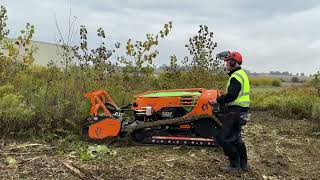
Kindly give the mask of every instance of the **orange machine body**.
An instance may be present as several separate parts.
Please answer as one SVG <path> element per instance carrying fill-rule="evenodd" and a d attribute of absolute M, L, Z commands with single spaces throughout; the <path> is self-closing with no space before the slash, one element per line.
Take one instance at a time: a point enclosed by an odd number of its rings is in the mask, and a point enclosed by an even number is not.
<path fill-rule="evenodd" d="M 207 115 L 212 116 L 212 106 L 209 105 L 207 101 L 215 99 L 223 92 L 219 90 L 207 90 L 203 88 L 192 88 L 190 89 L 178 89 L 170 90 L 150 91 L 134 96 L 135 100 L 133 101 L 131 109 L 137 114 L 142 114 L 143 120 L 148 121 L 152 119 L 147 117 L 146 111 L 147 107 L 154 113 L 161 112 L 163 108 L 188 108 L 188 112 L 183 115 L 183 117 L 188 117 L 200 115 Z M 106 107 L 106 103 L 112 104 L 115 108 L 119 109 L 111 98 L 106 91 L 102 90 L 96 90 L 85 94 L 85 97 L 89 98 L 91 103 L 90 114 L 91 115 L 90 120 L 92 124 L 88 126 L 86 131 L 89 138 L 94 139 L 103 139 L 107 137 L 111 137 L 118 136 L 121 130 L 122 121 L 112 114 L 108 108 Z M 149 97 L 148 94 L 166 92 L 179 92 L 183 91 L 184 95 L 156 96 Z M 182 129 L 189 129 L 191 125 L 187 124 L 183 124 L 178 126 Z M 152 120 L 157 120 L 157 118 Z"/>
<path fill-rule="evenodd" d="M 212 115 L 212 107 L 208 104 L 208 100 L 212 100 L 216 99 L 223 92 L 219 90 L 207 90 L 203 88 L 192 88 L 190 89 L 177 89 L 171 90 L 149 91 L 142 94 L 136 95 L 135 98 L 134 104 L 136 104 L 136 107 L 132 107 L 133 110 L 138 111 L 145 111 L 146 107 L 148 106 L 152 107 L 152 110 L 156 112 L 165 107 L 189 107 L 193 109 L 189 113 L 185 115 L 185 117 L 189 116 L 200 115 Z M 143 97 L 145 95 L 157 92 L 180 92 L 178 91 L 197 92 L 201 93 L 200 97 L 193 94 L 181 96 L 161 97 Z"/>
<path fill-rule="evenodd" d="M 150 91 L 140 94 L 136 95 L 135 98 L 132 109 L 138 112 L 142 112 L 142 113 L 146 111 L 146 107 L 151 107 L 153 112 L 159 111 L 163 108 L 173 108 L 182 107 L 192 109 L 182 117 L 188 117 L 198 115 L 207 115 L 212 116 L 212 107 L 208 103 L 209 100 L 213 100 L 217 98 L 223 92 L 219 90 L 207 90 L 203 88 L 191 88 L 189 89 L 178 89 L 170 90 Z M 183 96 L 179 95 L 175 96 L 163 96 L 159 97 L 155 96 L 153 97 L 146 97 L 146 95 L 154 93 L 165 92 L 179 92 L 181 91 L 186 92 L 190 92 L 190 94 L 184 94 Z M 190 129 L 190 124 L 179 125 L 181 129 Z M 195 95 L 194 92 L 199 92 L 201 95 Z M 147 118 L 145 120 L 149 121 Z"/>

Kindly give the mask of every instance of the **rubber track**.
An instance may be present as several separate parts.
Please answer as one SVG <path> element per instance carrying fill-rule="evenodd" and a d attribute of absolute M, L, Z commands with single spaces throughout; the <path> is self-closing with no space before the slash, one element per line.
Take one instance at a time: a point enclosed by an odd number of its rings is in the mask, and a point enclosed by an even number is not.
<path fill-rule="evenodd" d="M 210 118 L 214 120 L 219 126 L 222 126 L 222 124 L 220 121 L 213 117 L 208 115 L 200 115 L 196 116 L 187 117 L 177 118 L 173 118 L 164 120 L 160 120 L 152 122 L 146 122 L 142 124 L 139 124 L 135 126 L 131 127 L 129 126 L 125 127 L 124 131 L 126 132 L 126 138 L 128 138 L 129 143 L 133 144 L 137 144 L 133 141 L 132 135 L 135 131 L 147 128 L 149 128 L 167 125 L 174 125 L 185 124 L 189 123 L 202 119 L 206 118 Z"/>

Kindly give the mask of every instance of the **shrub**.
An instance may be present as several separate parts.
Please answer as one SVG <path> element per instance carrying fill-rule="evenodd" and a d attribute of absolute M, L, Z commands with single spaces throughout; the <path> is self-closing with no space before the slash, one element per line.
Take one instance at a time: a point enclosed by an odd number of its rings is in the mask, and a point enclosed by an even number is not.
<path fill-rule="evenodd" d="M 277 78 L 267 77 L 249 77 L 250 85 L 255 86 L 281 86 L 281 80 Z"/>
<path fill-rule="evenodd" d="M 274 79 L 272 82 L 272 86 L 276 86 L 277 87 L 281 86 L 281 81 L 278 79 Z"/>
<path fill-rule="evenodd" d="M 7 94 L 15 92 L 14 91 L 14 86 L 10 84 L 8 84 L 6 85 L 0 86 L 0 97 L 2 97 Z"/>
<path fill-rule="evenodd" d="M 260 109 L 272 110 L 277 116 L 289 118 L 293 118 L 297 119 L 302 118 L 318 120 L 320 119 L 320 99 L 312 89 L 313 88 L 300 87 L 291 88 L 283 89 L 277 92 L 275 91 L 265 91 L 257 93 L 253 93 L 252 98 L 252 107 Z"/>
<path fill-rule="evenodd" d="M 292 77 L 291 82 L 295 83 L 299 83 L 300 81 L 298 77 Z"/>
<path fill-rule="evenodd" d="M 317 102 L 313 104 L 312 111 L 312 118 L 316 120 L 318 120 L 318 121 L 320 125 L 320 102 Z"/>
<path fill-rule="evenodd" d="M 22 130 L 26 127 L 30 127 L 33 123 L 33 119 L 35 114 L 33 106 L 28 104 L 23 100 L 23 96 L 22 96 L 18 94 L 13 94 L 9 93 L 4 95 L 0 97 L 0 128 L 6 131 L 0 131 L 2 135 L 8 133 L 12 131 L 17 131 L 15 132 Z"/>
<path fill-rule="evenodd" d="M 320 77 L 320 71 L 318 71 L 317 74 L 313 75 L 316 77 L 310 81 L 306 82 L 305 84 L 313 86 L 316 90 L 317 92 L 318 97 L 320 97 L 320 80 L 319 75 Z"/>

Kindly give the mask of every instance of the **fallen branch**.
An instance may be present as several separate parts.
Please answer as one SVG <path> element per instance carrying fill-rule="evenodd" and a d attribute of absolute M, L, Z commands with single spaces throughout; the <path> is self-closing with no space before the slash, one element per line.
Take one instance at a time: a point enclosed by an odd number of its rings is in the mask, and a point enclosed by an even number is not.
<path fill-rule="evenodd" d="M 16 152 L 1 152 L 0 155 L 24 155 L 35 154 L 39 154 L 39 152 L 20 152 L 22 153 Z"/>
<path fill-rule="evenodd" d="M 66 162 L 62 162 L 62 164 L 70 170 L 78 177 L 83 180 L 88 180 L 88 179 L 92 180 L 91 179 L 95 180 L 96 178 L 95 179 L 92 175 L 86 174 L 87 173 L 81 171 L 81 170 Z"/>
<path fill-rule="evenodd" d="M 18 149 L 29 147 L 38 146 L 47 146 L 42 144 L 32 143 L 34 144 L 25 144 L 19 145 L 9 148 L 9 150 Z"/>

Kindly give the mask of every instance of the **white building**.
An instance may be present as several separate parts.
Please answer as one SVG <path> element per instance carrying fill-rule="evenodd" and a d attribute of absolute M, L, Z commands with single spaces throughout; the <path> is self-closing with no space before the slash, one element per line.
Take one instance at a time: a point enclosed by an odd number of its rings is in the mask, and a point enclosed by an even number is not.
<path fill-rule="evenodd" d="M 57 63 L 58 65 L 63 59 L 61 55 L 62 51 L 62 50 L 61 46 L 56 44 L 50 43 L 41 42 L 37 41 L 32 41 L 31 44 L 32 45 L 38 48 L 37 49 L 36 53 L 34 53 L 34 60 L 35 58 L 34 64 L 46 66 L 51 60 Z"/>
<path fill-rule="evenodd" d="M 37 48 L 36 52 L 33 54 L 34 58 L 35 59 L 34 64 L 38 65 L 47 66 L 47 64 L 51 61 L 55 62 L 56 64 L 60 66 L 63 59 L 62 55 L 63 53 L 62 46 L 57 44 L 43 42 L 37 41 L 31 41 L 31 42 L 29 46 L 30 49 L 30 46 L 33 46 Z M 20 49 L 20 54 L 18 57 L 18 61 L 22 61 L 23 53 L 25 53 L 21 50 Z M 4 53 L 7 53 L 6 49 L 5 51 L 4 49 Z M 72 54 L 72 52 L 70 52 L 70 57 Z M 17 41 L 13 39 L 12 41 L 16 42 L 14 41 Z"/>

